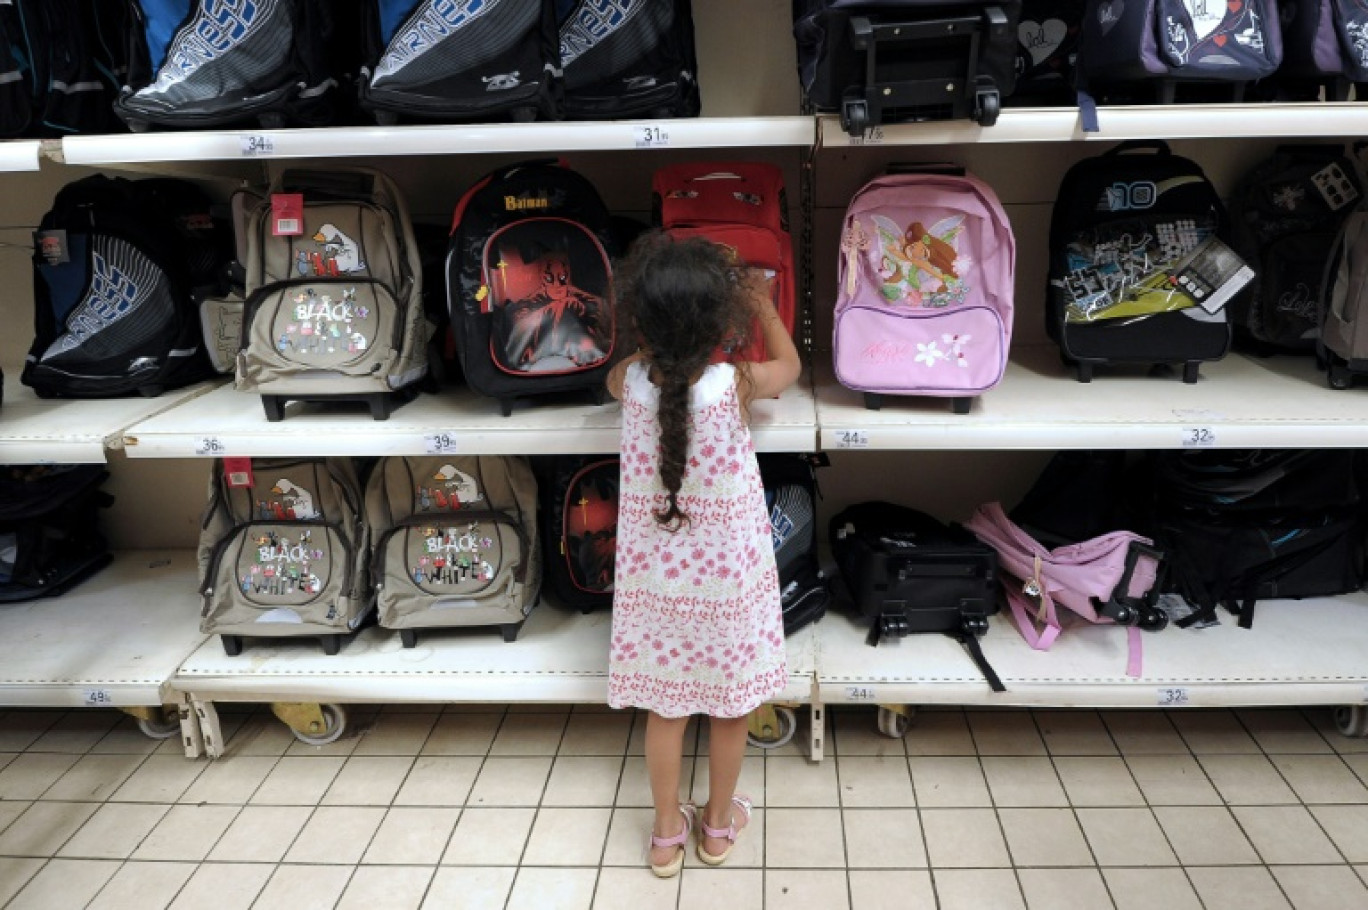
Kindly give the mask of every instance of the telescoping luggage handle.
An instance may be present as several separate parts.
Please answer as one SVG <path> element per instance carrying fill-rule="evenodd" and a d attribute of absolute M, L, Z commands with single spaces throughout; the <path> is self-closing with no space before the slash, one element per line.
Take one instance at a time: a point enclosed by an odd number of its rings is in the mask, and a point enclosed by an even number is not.
<path fill-rule="evenodd" d="M 1160 156 L 1172 156 L 1171 146 L 1164 139 L 1135 139 L 1122 142 L 1104 152 L 1103 156 L 1115 156 L 1145 150 L 1149 150 Z"/>

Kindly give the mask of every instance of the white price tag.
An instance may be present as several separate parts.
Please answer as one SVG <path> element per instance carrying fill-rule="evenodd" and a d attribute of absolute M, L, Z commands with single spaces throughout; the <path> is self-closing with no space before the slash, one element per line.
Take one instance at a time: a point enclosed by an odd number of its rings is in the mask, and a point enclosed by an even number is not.
<path fill-rule="evenodd" d="M 226 454 L 226 447 L 219 437 L 200 437 L 195 440 L 194 449 L 194 454 L 200 456 L 205 456 L 220 457 Z"/>
<path fill-rule="evenodd" d="M 876 696 L 875 690 L 871 687 L 867 686 L 848 686 L 846 689 L 846 696 L 849 701 L 871 701 L 875 700 Z"/>
<path fill-rule="evenodd" d="M 444 432 L 442 433 L 430 434 L 424 437 L 425 443 L 425 453 L 432 455 L 447 455 L 457 453 L 458 449 L 457 434 L 453 432 Z"/>
<path fill-rule="evenodd" d="M 1211 447 L 1215 445 L 1216 439 L 1214 428 L 1210 427 L 1183 427 L 1181 431 L 1181 447 Z"/>
<path fill-rule="evenodd" d="M 113 705 L 113 701 L 111 693 L 107 690 L 101 689 L 89 689 L 84 691 L 83 696 L 83 701 L 86 706 L 103 707 L 109 707 Z"/>
<path fill-rule="evenodd" d="M 654 124 L 632 127 L 635 148 L 664 148 L 669 147 L 669 134 L 663 126 Z"/>
<path fill-rule="evenodd" d="M 869 435 L 868 430 L 860 429 L 836 430 L 836 449 L 863 449 L 869 447 Z"/>
<path fill-rule="evenodd" d="M 1170 687 L 1157 689 L 1157 705 L 1161 707 L 1176 707 L 1187 706 L 1190 702 L 1189 690 L 1185 687 Z"/>
<path fill-rule="evenodd" d="M 245 134 L 240 136 L 241 150 L 242 157 L 267 157 L 272 156 L 276 153 L 275 137 L 262 134 Z"/>
<path fill-rule="evenodd" d="M 883 143 L 884 139 L 884 128 L 881 126 L 875 126 L 866 129 L 862 136 L 852 139 L 852 144 L 859 145 L 878 145 Z"/>

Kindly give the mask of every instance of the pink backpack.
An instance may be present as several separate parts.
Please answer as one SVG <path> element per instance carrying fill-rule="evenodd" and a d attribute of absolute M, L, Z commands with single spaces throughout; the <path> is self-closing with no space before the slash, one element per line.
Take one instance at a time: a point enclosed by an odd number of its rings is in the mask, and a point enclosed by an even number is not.
<path fill-rule="evenodd" d="M 877 410 L 884 394 L 951 397 L 955 413 L 968 413 L 973 397 L 997 385 L 1005 369 L 1012 328 L 1015 246 L 1010 226 L 997 197 L 986 184 L 973 177 L 931 173 L 882 175 L 864 186 L 850 201 L 843 227 L 835 319 L 834 357 L 837 380 L 845 387 L 865 393 L 865 406 Z"/>
<path fill-rule="evenodd" d="M 1127 531 L 1115 531 L 1089 540 L 1048 550 L 1008 518 L 999 503 L 982 504 L 964 526 L 998 552 L 1000 569 L 1005 593 L 1018 629 L 1032 649 L 1047 650 L 1064 628 L 1058 605 L 1091 623 L 1119 623 L 1130 627 L 1128 675 L 1139 676 L 1141 672 L 1139 629 L 1156 631 L 1167 626 L 1167 615 L 1155 605 L 1158 592 L 1158 578 L 1163 556 L 1148 539 Z"/>

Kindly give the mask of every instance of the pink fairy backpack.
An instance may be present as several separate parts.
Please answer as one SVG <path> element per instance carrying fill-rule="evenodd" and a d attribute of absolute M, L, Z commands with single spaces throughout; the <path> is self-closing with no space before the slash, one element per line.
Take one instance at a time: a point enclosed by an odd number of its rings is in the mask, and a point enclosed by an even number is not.
<path fill-rule="evenodd" d="M 987 185 L 973 176 L 926 172 L 890 174 L 876 178 L 856 193 L 847 210 L 842 233 L 838 296 L 835 308 L 834 359 L 838 382 L 864 394 L 866 408 L 879 409 L 883 395 L 950 397 L 955 413 L 968 413 L 974 397 L 998 384 L 1005 369 L 1012 328 L 1015 246 L 1010 226 L 997 197 Z"/>

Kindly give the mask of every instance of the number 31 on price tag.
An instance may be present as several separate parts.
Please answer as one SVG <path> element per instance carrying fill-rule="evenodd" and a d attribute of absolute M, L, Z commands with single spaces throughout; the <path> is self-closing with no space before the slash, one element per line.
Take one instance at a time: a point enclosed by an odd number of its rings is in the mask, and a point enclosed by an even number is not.
<path fill-rule="evenodd" d="M 635 148 L 665 148 L 669 146 L 669 134 L 662 126 L 655 124 L 638 126 L 633 128 Z"/>

